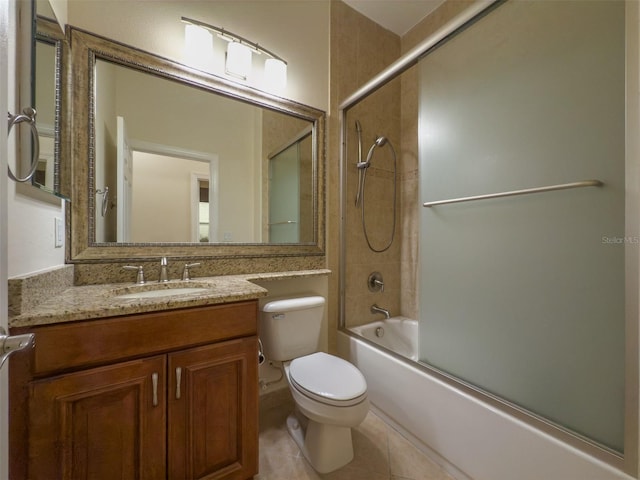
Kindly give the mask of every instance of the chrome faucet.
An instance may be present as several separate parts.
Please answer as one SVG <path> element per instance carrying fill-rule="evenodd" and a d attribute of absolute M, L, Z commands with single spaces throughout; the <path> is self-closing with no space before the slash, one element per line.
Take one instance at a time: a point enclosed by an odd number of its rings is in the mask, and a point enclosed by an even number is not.
<path fill-rule="evenodd" d="M 163 283 L 168 282 L 167 266 L 168 264 L 166 256 L 161 258 L 160 267 L 160 274 L 158 282 Z"/>
<path fill-rule="evenodd" d="M 375 314 L 376 313 L 381 313 L 385 315 L 385 319 L 389 319 L 390 318 L 390 314 L 388 310 L 380 307 L 375 304 L 373 304 L 370 309 L 371 313 Z"/>
<path fill-rule="evenodd" d="M 122 267 L 123 269 L 130 270 L 136 270 L 137 272 L 136 280 L 136 284 L 139 285 L 145 284 L 145 280 L 143 267 L 142 265 L 138 266 L 135 266 L 127 265 Z"/>
<path fill-rule="evenodd" d="M 190 269 L 201 265 L 201 263 L 197 262 L 195 263 L 189 263 L 184 265 L 182 276 L 182 280 L 185 281 L 189 281 L 191 278 L 190 273 Z"/>

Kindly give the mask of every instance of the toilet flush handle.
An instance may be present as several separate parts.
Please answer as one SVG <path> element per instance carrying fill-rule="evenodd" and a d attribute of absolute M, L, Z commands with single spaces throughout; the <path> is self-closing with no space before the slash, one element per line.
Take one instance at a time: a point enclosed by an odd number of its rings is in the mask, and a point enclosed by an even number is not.
<path fill-rule="evenodd" d="M 265 356 L 263 352 L 263 347 L 262 343 L 260 339 L 258 339 L 258 365 L 262 365 L 265 361 Z"/>

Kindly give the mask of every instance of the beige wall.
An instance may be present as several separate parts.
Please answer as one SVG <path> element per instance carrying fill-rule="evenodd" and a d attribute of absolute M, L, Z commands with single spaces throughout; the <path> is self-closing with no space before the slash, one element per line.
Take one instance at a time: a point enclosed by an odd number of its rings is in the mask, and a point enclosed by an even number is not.
<path fill-rule="evenodd" d="M 133 180 L 131 241 L 136 243 L 157 242 L 159 238 L 166 242 L 190 242 L 195 241 L 192 237 L 192 194 L 191 173 L 209 177 L 209 163 L 138 152 L 133 156 Z"/>
<path fill-rule="evenodd" d="M 261 158 L 262 111 L 248 104 L 232 101 L 217 95 L 204 94 L 199 90 L 187 87 L 164 79 L 154 78 L 126 68 L 117 68 L 117 96 L 116 115 L 125 117 L 130 143 L 146 142 L 219 156 L 219 218 L 218 225 L 220 234 L 229 233 L 233 242 L 260 242 L 260 230 L 255 227 L 259 225 L 261 196 L 260 189 L 255 189 L 256 179 L 261 179 Z M 195 110 L 200 121 L 191 123 Z M 189 211 L 185 210 L 184 215 L 188 217 Z"/>
<path fill-rule="evenodd" d="M 400 82 L 395 80 L 373 94 L 347 112 L 346 121 L 347 141 L 346 172 L 346 211 L 345 234 L 346 248 L 345 319 L 348 326 L 358 325 L 382 318 L 381 314 L 371 314 L 370 307 L 375 304 L 390 311 L 392 316 L 401 314 L 400 295 L 400 256 L 401 250 L 400 211 L 398 203 L 394 211 L 394 195 L 399 196 L 399 177 L 395 179 L 397 187 L 394 189 L 394 168 L 399 171 L 399 163 L 394 164 L 391 146 L 397 151 L 396 156 L 400 153 Z M 358 171 L 355 165 L 358 160 L 358 143 L 355 125 L 356 120 L 360 121 L 362 128 L 362 160 L 364 161 L 377 136 L 386 136 L 388 144 L 374 148 L 370 166 L 366 171 L 364 195 L 359 206 L 354 205 L 358 186 Z M 379 272 L 383 278 L 385 291 L 371 292 L 368 287 L 368 276 L 374 272 Z M 379 252 L 389 245 L 393 234 L 393 241 L 387 250 Z M 362 210 L 364 205 L 365 211 L 363 223 Z"/>
<path fill-rule="evenodd" d="M 329 37 L 329 1 L 275 1 L 245 0 L 195 1 L 183 2 L 156 0 L 102 0 L 98 1 L 68 0 L 68 23 L 72 25 L 179 62 L 184 62 L 184 25 L 180 20 L 182 16 L 199 20 L 225 29 L 256 42 L 288 61 L 288 84 L 282 96 L 326 111 L 328 107 Z M 213 44 L 216 62 L 213 73 L 224 76 L 223 60 L 227 42 L 216 37 Z M 253 62 L 255 76 L 246 83 L 260 89 L 265 55 L 254 55 Z"/>
<path fill-rule="evenodd" d="M 381 317 L 370 313 L 370 306 L 375 303 L 389 310 L 391 314 L 417 318 L 418 302 L 418 172 L 417 139 L 418 129 L 417 70 L 412 68 L 350 109 L 346 117 L 346 214 L 345 229 L 345 318 L 347 326 L 355 326 Z M 473 1 L 451 1 L 446 2 L 401 38 L 384 29 L 339 1 L 332 2 L 331 89 L 332 120 L 330 124 L 328 177 L 329 243 L 329 268 L 337 272 L 339 263 L 339 169 L 340 143 L 337 106 L 349 95 L 398 58 L 462 11 Z M 358 176 L 355 166 L 358 150 L 355 120 L 361 121 L 363 137 L 363 160 L 376 137 L 382 135 L 390 138 L 397 155 L 398 178 L 396 233 L 392 246 L 385 253 L 373 253 L 364 240 L 360 209 L 355 206 Z M 366 215 L 367 231 L 373 246 L 379 248 L 388 242 L 393 218 L 391 206 L 393 184 L 391 155 L 387 146 L 376 149 L 366 180 Z M 367 278 L 375 270 L 384 275 L 385 293 L 368 291 Z M 330 308 L 329 324 L 337 325 L 340 305 L 336 302 Z M 331 278 L 331 292 L 339 299 L 338 274 Z"/>
<path fill-rule="evenodd" d="M 329 305 L 329 348 L 335 350 L 336 330 L 339 315 L 339 265 L 340 193 L 339 189 L 340 169 L 340 126 L 338 120 L 338 107 L 341 102 L 372 77 L 397 59 L 400 53 L 400 38 L 339 1 L 331 1 L 331 104 L 329 128 L 328 171 L 328 256 L 329 268 L 337 273 L 330 278 L 330 294 L 333 301 Z M 354 204 L 357 176 L 355 167 L 357 147 L 355 120 L 360 120 L 363 130 L 363 156 L 378 135 L 390 136 L 397 149 L 399 142 L 399 85 L 395 82 L 349 115 L 347 141 L 349 148 L 347 178 L 346 266 L 346 293 L 349 313 L 352 322 L 365 321 L 372 317 L 369 311 L 370 305 L 375 302 L 398 313 L 399 267 L 399 242 L 397 238 L 389 251 L 381 254 L 370 252 L 365 242 L 358 213 Z M 389 179 L 388 149 L 384 148 L 375 154 L 376 168 L 370 168 L 367 193 L 377 188 L 394 188 Z M 369 230 L 387 236 L 382 231 L 383 226 L 388 226 L 392 211 L 381 213 L 382 204 L 372 208 Z M 375 269 L 380 270 L 385 278 L 385 293 L 370 294 L 367 288 L 367 276 Z M 380 195 L 382 201 L 390 205 L 389 190 Z M 373 233 L 373 242 L 377 245 L 384 240 Z"/>

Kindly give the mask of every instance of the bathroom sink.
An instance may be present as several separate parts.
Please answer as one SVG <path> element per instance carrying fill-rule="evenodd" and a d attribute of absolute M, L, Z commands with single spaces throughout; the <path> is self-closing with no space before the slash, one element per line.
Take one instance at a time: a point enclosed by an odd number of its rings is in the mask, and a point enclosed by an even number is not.
<path fill-rule="evenodd" d="M 188 288 L 165 288 L 152 290 L 148 290 L 116 295 L 115 298 L 120 299 L 139 299 L 156 298 L 201 293 L 212 290 L 210 288 L 194 287 L 190 287 Z"/>

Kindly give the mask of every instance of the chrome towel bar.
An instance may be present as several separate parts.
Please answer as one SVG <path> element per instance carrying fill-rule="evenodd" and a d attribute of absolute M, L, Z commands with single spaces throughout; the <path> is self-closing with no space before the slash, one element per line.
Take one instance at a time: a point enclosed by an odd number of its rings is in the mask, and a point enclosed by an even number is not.
<path fill-rule="evenodd" d="M 599 180 L 584 180 L 584 181 L 540 187 L 519 190 L 473 196 L 428 202 L 423 203 L 423 207 L 430 207 L 438 205 L 457 203 L 480 200 L 513 196 L 537 193 L 576 188 L 589 187 L 594 186 L 599 187 L 605 185 Z"/>

